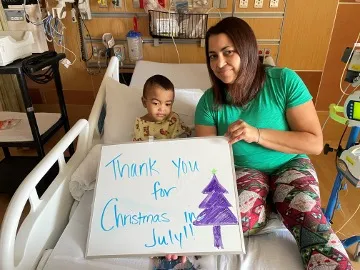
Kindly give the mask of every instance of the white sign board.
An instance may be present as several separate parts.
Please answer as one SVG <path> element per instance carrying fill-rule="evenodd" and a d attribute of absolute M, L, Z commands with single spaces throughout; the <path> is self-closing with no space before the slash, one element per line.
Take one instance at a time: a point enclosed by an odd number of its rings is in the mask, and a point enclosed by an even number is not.
<path fill-rule="evenodd" d="M 101 156 L 90 224 L 86 257 L 110 256 L 182 254 L 237 253 L 244 253 L 244 245 L 238 205 L 232 151 L 225 137 L 209 137 L 207 138 L 198 138 L 135 143 L 107 146 L 103 146 Z"/>

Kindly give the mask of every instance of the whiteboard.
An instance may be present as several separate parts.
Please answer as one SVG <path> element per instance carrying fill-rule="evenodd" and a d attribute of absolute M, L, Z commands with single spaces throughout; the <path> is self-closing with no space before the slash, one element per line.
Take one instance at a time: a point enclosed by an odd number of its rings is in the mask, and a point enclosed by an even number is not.
<path fill-rule="evenodd" d="M 135 255 L 192 254 L 227 253 L 238 254 L 244 252 L 244 244 L 239 210 L 232 151 L 225 137 L 198 138 L 129 143 L 102 147 L 101 156 L 89 228 L 86 257 L 111 257 Z"/>

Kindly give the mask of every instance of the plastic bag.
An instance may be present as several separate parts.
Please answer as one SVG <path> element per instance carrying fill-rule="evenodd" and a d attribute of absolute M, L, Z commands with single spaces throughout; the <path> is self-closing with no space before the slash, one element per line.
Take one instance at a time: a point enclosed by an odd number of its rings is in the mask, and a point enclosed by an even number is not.
<path fill-rule="evenodd" d="M 182 34 L 183 32 L 187 38 L 205 38 L 206 32 L 205 33 L 204 29 L 206 26 L 206 19 L 207 19 L 206 15 L 202 14 L 190 14 L 184 18 L 180 23 L 179 27 Z"/>
<path fill-rule="evenodd" d="M 17 125 L 21 120 L 22 119 L 8 119 L 4 120 L 0 120 L 0 130 L 3 130 L 10 129 Z"/>
<path fill-rule="evenodd" d="M 144 0 L 144 9 L 147 14 L 149 10 L 162 11 L 168 11 L 162 7 L 157 0 Z"/>
<path fill-rule="evenodd" d="M 151 30 L 155 35 L 173 37 L 178 37 L 179 33 L 179 29 L 178 22 L 176 18 L 173 14 L 169 17 L 168 13 L 160 13 L 158 17 L 154 19 L 154 21 L 151 25 Z"/>

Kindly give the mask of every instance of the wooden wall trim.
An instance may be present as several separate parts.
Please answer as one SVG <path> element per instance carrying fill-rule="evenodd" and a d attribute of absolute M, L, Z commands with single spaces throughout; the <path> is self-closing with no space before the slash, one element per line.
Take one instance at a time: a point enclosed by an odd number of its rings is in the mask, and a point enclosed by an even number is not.
<path fill-rule="evenodd" d="M 325 65 L 322 79 L 319 90 L 319 96 L 316 105 L 317 110 L 324 111 L 328 110 L 328 106 L 332 103 L 337 103 L 342 95 L 339 85 L 340 83 L 341 75 L 345 66 L 345 63 L 341 62 L 341 58 L 346 47 L 352 47 L 355 40 L 360 30 L 359 18 L 360 10 L 360 3 L 354 3 L 352 4 L 343 4 L 339 5 L 329 49 L 327 60 Z M 343 82 L 343 89 L 345 89 L 347 82 Z"/>

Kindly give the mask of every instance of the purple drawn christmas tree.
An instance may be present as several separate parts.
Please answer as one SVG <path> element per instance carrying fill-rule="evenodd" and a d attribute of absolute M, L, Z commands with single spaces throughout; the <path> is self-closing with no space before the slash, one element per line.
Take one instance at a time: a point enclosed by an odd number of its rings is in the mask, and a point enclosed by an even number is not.
<path fill-rule="evenodd" d="M 229 193 L 219 182 L 216 176 L 216 170 L 212 170 L 213 176 L 209 184 L 205 188 L 202 192 L 204 194 L 208 194 L 206 198 L 203 200 L 199 206 L 200 209 L 204 209 L 197 217 L 193 224 L 193 225 L 198 226 L 206 226 L 213 225 L 214 245 L 215 247 L 224 249 L 223 248 L 221 233 L 221 225 L 234 225 L 238 224 L 238 220 L 229 208 L 231 205 L 224 195 L 224 193 Z"/>

